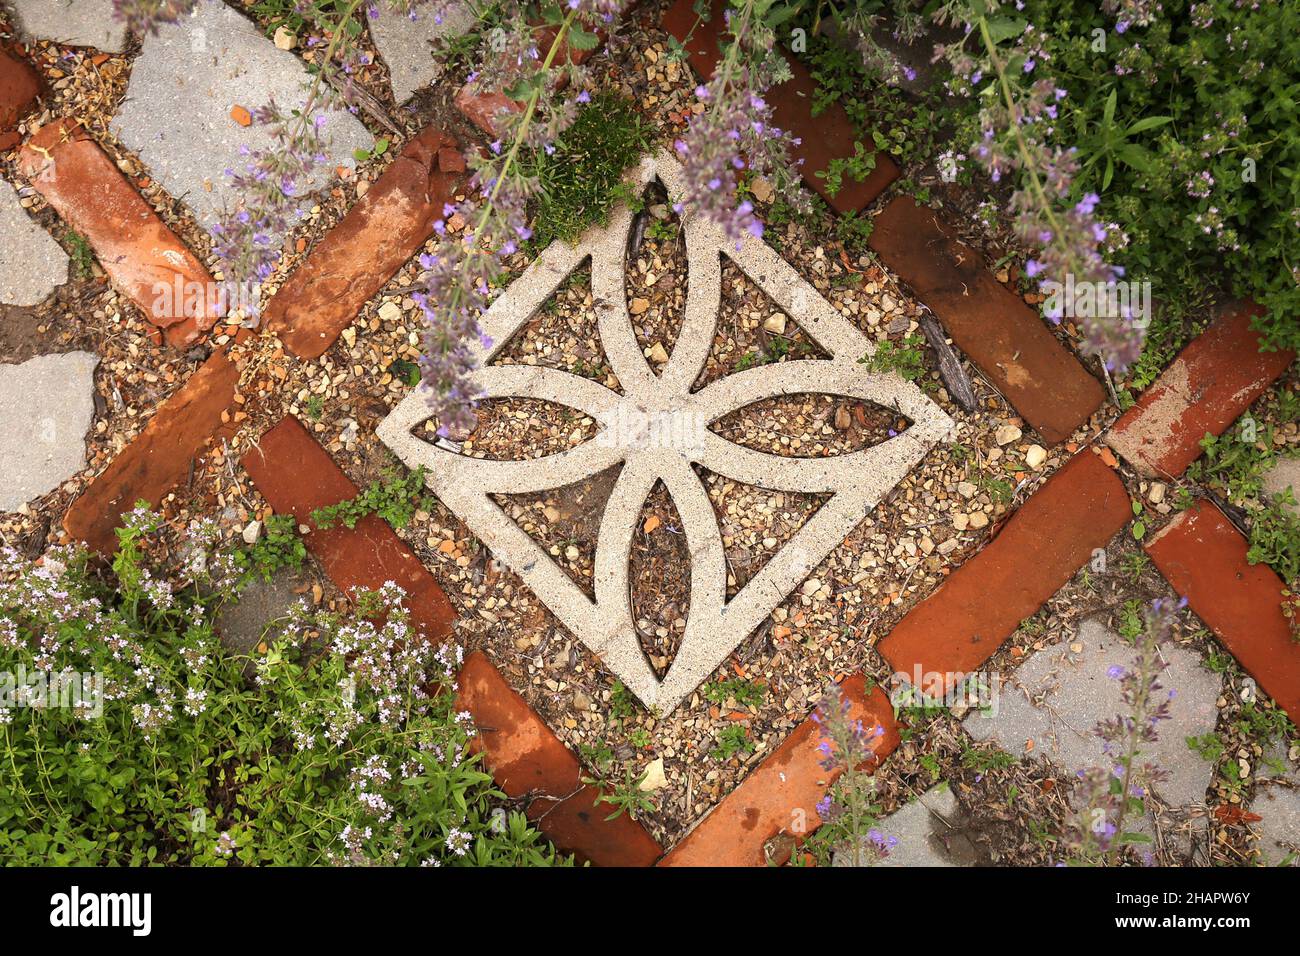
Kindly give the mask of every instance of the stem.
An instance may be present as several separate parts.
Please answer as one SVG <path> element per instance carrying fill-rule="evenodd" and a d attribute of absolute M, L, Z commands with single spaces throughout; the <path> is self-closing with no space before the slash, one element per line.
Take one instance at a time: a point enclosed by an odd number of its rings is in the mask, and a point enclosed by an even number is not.
<path fill-rule="evenodd" d="M 540 86 L 530 94 L 517 127 L 513 141 L 504 157 L 499 171 L 495 174 L 493 188 L 485 200 L 473 230 L 473 236 L 476 240 L 489 221 L 494 209 L 494 203 L 505 180 L 517 160 L 518 154 L 527 135 L 529 126 L 538 104 L 542 90 Z M 544 73 L 550 69 L 577 12 L 570 9 L 562 22 L 543 61 L 540 70 Z M 460 303 L 461 295 L 459 287 L 451 287 L 446 308 L 449 315 L 453 314 Z M 474 255 L 474 250 L 470 248 L 467 252 Z"/>

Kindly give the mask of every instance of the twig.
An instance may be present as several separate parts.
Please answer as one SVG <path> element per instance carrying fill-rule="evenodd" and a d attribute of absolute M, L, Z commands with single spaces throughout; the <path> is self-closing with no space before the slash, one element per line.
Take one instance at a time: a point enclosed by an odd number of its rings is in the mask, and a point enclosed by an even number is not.
<path fill-rule="evenodd" d="M 395 136 L 400 136 L 402 131 L 388 114 L 379 100 L 355 83 L 353 83 L 350 90 L 345 90 L 344 86 L 333 71 L 325 73 L 325 78 L 339 95 L 356 101 L 361 108 L 377 122 Z"/>
<path fill-rule="evenodd" d="M 927 312 L 920 315 L 919 324 L 928 342 L 938 357 L 940 374 L 950 395 L 968 413 L 976 410 L 977 403 L 972 384 L 951 346 L 947 343 L 945 335 L 937 320 L 932 314 Z"/>

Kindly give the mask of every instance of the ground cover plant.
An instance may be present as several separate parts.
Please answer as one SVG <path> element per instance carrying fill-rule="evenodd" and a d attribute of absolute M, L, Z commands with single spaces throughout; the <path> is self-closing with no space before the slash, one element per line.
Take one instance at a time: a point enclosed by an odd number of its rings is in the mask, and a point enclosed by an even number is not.
<path fill-rule="evenodd" d="M 155 514 L 138 508 L 119 533 L 121 544 L 110 574 L 98 573 L 83 552 L 52 552 L 37 566 L 6 550 L 0 570 L 0 667 L 5 676 L 6 703 L 0 716 L 0 857 L 16 865 L 551 865 L 562 861 L 520 813 L 509 808 L 469 748 L 473 725 L 454 706 L 452 683 L 460 653 L 449 645 L 432 648 L 409 629 L 396 586 L 363 596 L 352 613 L 309 612 L 304 606 L 262 652 L 249 657 L 229 652 L 214 633 L 212 611 L 241 577 L 239 561 L 214 547 L 210 526 L 193 528 L 170 567 L 159 562 L 164 528 Z"/>

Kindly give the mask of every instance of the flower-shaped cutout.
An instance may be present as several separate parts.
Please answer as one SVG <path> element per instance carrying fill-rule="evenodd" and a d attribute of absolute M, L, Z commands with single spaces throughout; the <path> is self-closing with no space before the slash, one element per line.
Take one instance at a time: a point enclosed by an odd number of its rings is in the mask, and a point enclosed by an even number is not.
<path fill-rule="evenodd" d="M 636 342 L 624 288 L 624 257 L 633 214 L 624 204 L 605 227 L 593 227 L 575 247 L 554 243 L 486 311 L 480 323 L 493 344 L 479 350 L 475 383 L 485 396 L 536 399 L 576 408 L 596 421 L 599 431 L 592 440 L 544 458 L 516 461 L 470 459 L 411 434 L 430 414 L 422 385 L 399 405 L 379 427 L 378 435 L 409 467 L 426 466 L 429 487 L 645 705 L 670 713 L 773 611 L 952 427 L 952 420 L 919 389 L 894 374 L 869 374 L 858 361 L 875 346 L 762 241 L 747 236 L 738 246 L 711 222 L 683 217 L 689 271 L 684 319 L 671 359 L 656 376 Z M 708 427 L 737 409 L 776 396 L 812 393 L 842 396 L 894 409 L 913 424 L 881 444 L 827 459 L 782 457 L 733 444 Z M 658 680 L 641 646 L 631 611 L 629 556 L 642 506 L 658 480 L 663 482 L 681 518 L 690 557 L 690 607 L 680 646 L 663 680 Z M 786 361 L 730 374 L 692 393 L 713 342 L 721 303 L 721 255 L 726 255 L 831 356 L 827 359 Z M 717 516 L 693 464 L 744 483 L 782 491 L 829 494 L 830 498 L 740 591 L 727 600 L 724 547 Z M 566 371 L 526 365 L 492 366 L 487 364 L 572 272 L 589 257 L 601 345 L 624 394 Z M 491 498 L 492 493 L 529 494 L 572 485 L 618 463 L 623 464 L 601 520 L 596 543 L 594 601 Z M 684 192 L 681 168 L 670 155 L 647 157 L 631 175 L 638 190 L 657 177 L 674 200 Z"/>

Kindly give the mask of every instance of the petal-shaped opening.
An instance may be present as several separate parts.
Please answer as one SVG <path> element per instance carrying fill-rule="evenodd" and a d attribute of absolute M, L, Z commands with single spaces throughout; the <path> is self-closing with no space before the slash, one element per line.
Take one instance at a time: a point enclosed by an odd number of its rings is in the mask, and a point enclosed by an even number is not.
<path fill-rule="evenodd" d="M 689 611 L 691 578 L 690 555 L 681 518 L 664 484 L 657 481 L 646 501 L 639 517 L 630 552 L 629 582 L 633 620 L 641 646 L 656 676 L 662 680 L 670 667 L 684 636 Z"/>
<path fill-rule="evenodd" d="M 733 372 L 794 359 L 827 359 L 831 357 L 755 282 L 727 256 L 720 253 L 722 278 L 719 316 L 713 343 L 704 367 L 692 388 L 694 392 Z"/>
<path fill-rule="evenodd" d="M 710 431 L 742 447 L 783 457 L 808 458 L 834 457 L 864 450 L 896 436 L 910 427 L 911 422 L 897 411 L 866 401 L 828 394 L 798 393 L 767 398 L 742 407 L 711 423 Z"/>
<path fill-rule="evenodd" d="M 810 494 L 768 489 L 736 480 L 696 466 L 715 513 L 722 536 L 727 566 L 726 596 L 729 601 L 790 541 L 832 496 L 828 494 Z"/>
<path fill-rule="evenodd" d="M 482 399 L 475 408 L 476 426 L 464 436 L 448 436 L 453 440 L 441 446 L 468 457 L 496 461 L 520 461 L 537 459 L 559 454 L 594 438 L 600 428 L 591 417 L 572 407 L 543 400 L 512 397 Z M 414 427 L 410 434 L 425 441 L 439 444 L 437 422 L 431 418 Z"/>
<path fill-rule="evenodd" d="M 618 465 L 604 470 L 582 481 L 544 492 L 528 494 L 494 494 L 490 497 L 516 525 L 545 550 L 556 564 L 591 600 L 595 601 L 594 571 L 596 544 L 605 507 L 622 466 Z"/>
<path fill-rule="evenodd" d="M 592 290 L 589 258 L 572 272 L 494 356 L 489 365 L 525 365 L 555 368 L 598 382 L 622 394 L 619 383 L 609 364 L 600 339 Z"/>
<path fill-rule="evenodd" d="M 657 179 L 648 184 L 642 194 L 642 210 L 635 215 L 627 245 L 624 277 L 626 300 L 637 343 L 655 375 L 660 375 L 666 367 L 680 334 L 685 312 L 688 272 L 685 238 L 678 215 L 674 211 L 662 184 Z"/>

